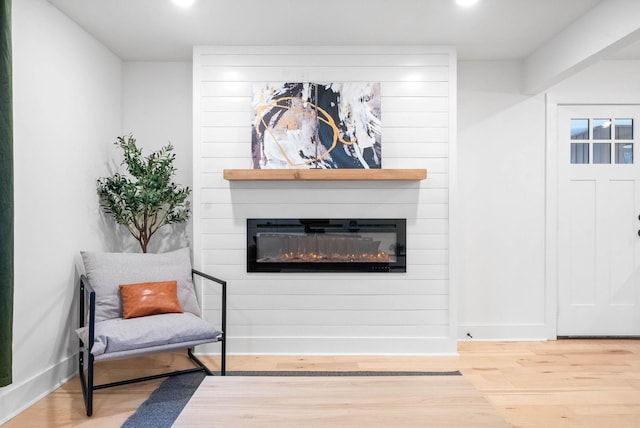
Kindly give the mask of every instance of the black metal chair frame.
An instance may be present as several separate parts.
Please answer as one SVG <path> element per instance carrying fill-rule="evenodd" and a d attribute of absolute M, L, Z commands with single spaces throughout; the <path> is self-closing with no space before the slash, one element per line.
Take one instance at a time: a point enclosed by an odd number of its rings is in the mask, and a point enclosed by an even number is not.
<path fill-rule="evenodd" d="M 90 345 L 87 347 L 80 339 L 79 364 L 79 373 L 87 416 L 91 416 L 93 412 L 93 392 L 102 389 L 140 382 L 202 371 L 209 376 L 214 375 L 202 361 L 193 354 L 193 348 L 187 349 L 188 358 L 197 366 L 193 368 L 162 373 L 154 375 L 140 377 L 102 384 L 94 385 L 94 357 L 91 351 L 94 343 L 95 325 L 95 293 L 85 275 L 80 276 L 80 327 L 84 327 L 87 321 L 89 330 L 88 340 Z M 222 285 L 221 325 L 222 333 L 218 340 L 221 344 L 221 362 L 220 373 L 223 377 L 226 373 L 226 345 L 225 341 L 226 327 L 226 315 L 227 283 L 223 280 L 193 269 L 191 274 Z M 87 372 L 85 377 L 85 351 L 87 355 Z M 89 309 L 88 315 L 84 312 L 88 299 Z M 85 322 L 85 317 L 89 318 Z M 87 291 L 89 292 L 87 300 Z"/>

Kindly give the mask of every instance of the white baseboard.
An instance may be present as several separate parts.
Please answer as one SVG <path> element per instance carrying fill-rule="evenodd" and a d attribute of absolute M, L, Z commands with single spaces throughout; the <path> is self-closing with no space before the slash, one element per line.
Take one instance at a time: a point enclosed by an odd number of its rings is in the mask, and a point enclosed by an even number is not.
<path fill-rule="evenodd" d="M 390 355 L 406 356 L 415 355 L 457 355 L 457 338 L 424 338 L 420 337 L 410 338 L 384 337 L 377 338 L 319 337 L 230 337 L 227 341 L 227 353 L 231 355 Z M 219 344 L 198 347 L 198 353 L 215 355 L 219 352 Z"/>
<path fill-rule="evenodd" d="M 20 383 L 14 383 L 6 387 L 0 389 L 0 426 L 11 419 L 68 381 L 78 373 L 77 356 L 74 355 L 43 371 Z"/>
<path fill-rule="evenodd" d="M 548 337 L 548 327 L 544 324 L 458 324 L 458 340 L 511 341 L 544 340 L 555 339 L 555 337 Z"/>

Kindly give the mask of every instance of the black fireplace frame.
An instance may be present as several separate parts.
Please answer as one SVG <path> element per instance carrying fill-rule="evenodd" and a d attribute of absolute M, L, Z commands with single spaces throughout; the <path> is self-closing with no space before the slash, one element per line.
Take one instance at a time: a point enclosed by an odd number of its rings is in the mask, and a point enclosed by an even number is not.
<path fill-rule="evenodd" d="M 374 219 L 368 218 L 336 219 L 327 218 L 323 219 L 255 218 L 247 220 L 247 272 L 278 272 L 282 273 L 345 272 L 360 273 L 364 272 L 385 273 L 406 273 L 406 219 Z M 396 247 L 395 261 L 357 262 L 320 262 L 273 262 L 265 263 L 257 261 L 257 247 L 256 236 L 258 232 L 308 233 L 389 232 L 396 233 Z"/>

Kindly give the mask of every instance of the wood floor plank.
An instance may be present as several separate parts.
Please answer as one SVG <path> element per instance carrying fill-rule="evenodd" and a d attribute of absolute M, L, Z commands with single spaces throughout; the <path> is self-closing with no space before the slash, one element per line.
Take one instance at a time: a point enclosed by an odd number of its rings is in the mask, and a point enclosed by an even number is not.
<path fill-rule="evenodd" d="M 293 427 L 319 428 L 360 427 L 389 427 L 462 426 L 480 428 L 510 427 L 463 376 L 411 376 L 383 377 L 369 376 L 355 377 L 341 376 L 337 377 L 225 377 L 206 378 L 175 423 L 174 428 L 208 427 L 214 419 L 216 427 L 227 428 L 242 426 L 246 428 Z"/>

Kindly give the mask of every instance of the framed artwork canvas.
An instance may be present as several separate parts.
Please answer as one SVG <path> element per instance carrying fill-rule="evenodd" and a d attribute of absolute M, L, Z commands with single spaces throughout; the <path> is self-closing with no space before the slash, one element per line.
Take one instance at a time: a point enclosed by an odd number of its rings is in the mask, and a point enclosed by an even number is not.
<path fill-rule="evenodd" d="M 335 83 L 308 83 L 259 83 L 253 85 L 252 106 L 253 110 L 252 127 L 252 163 L 254 169 L 287 169 L 320 168 L 326 169 L 347 168 L 382 168 L 381 138 L 380 83 L 353 82 Z"/>

